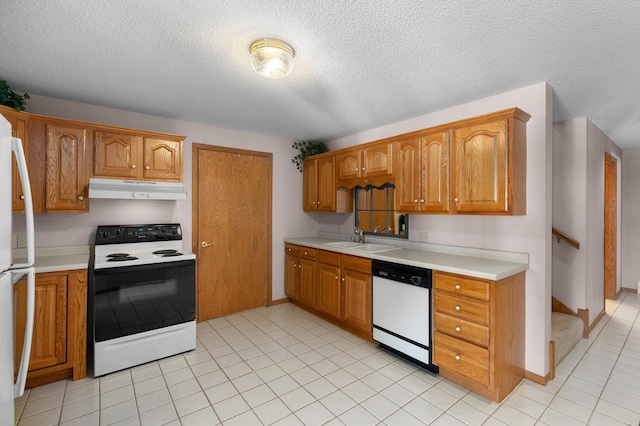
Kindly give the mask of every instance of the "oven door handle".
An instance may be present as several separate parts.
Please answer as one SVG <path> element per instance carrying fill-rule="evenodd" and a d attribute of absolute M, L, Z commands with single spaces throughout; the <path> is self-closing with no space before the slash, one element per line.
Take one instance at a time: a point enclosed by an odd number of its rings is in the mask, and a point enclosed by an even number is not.
<path fill-rule="evenodd" d="M 140 265 L 124 266 L 120 266 L 111 268 L 97 269 L 93 271 L 95 276 L 115 275 L 130 272 L 134 272 L 183 267 L 192 265 L 196 263 L 194 259 L 187 260 L 164 262 Z"/>

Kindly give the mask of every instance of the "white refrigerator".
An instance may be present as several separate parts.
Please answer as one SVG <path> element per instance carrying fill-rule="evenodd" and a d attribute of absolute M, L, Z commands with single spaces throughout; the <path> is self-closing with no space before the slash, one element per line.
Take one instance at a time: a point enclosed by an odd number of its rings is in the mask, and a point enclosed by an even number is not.
<path fill-rule="evenodd" d="M 33 212 L 30 186 L 25 158 L 21 140 L 12 137 L 11 126 L 5 117 L 0 114 L 0 418 L 3 424 L 14 425 L 14 398 L 23 395 L 30 352 L 33 327 L 35 284 L 34 261 L 34 235 Z M 12 256 L 12 158 L 14 154 L 16 159 L 24 193 L 24 198 L 27 240 L 27 263 L 14 263 Z M 15 325 L 14 308 L 14 285 L 23 275 L 27 275 L 27 316 L 21 360 L 18 371 L 14 372 Z"/>

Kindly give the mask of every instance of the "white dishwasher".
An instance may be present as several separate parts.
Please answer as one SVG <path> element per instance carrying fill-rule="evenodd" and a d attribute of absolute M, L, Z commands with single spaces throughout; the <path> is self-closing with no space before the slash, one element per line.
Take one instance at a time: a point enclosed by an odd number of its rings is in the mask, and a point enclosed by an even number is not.
<path fill-rule="evenodd" d="M 432 353 L 431 349 L 432 337 L 432 315 L 431 300 L 432 274 L 431 270 L 377 260 L 372 261 L 373 288 L 373 339 L 383 347 L 415 362 L 433 372 L 438 373 L 439 367 L 432 365 Z"/>

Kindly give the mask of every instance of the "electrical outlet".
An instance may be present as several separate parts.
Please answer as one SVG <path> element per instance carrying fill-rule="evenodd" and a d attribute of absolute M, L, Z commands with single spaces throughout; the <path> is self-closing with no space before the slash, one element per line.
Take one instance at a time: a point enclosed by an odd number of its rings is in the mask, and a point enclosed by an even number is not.
<path fill-rule="evenodd" d="M 27 246 L 27 234 L 17 234 L 17 247 L 20 248 L 26 248 Z"/>
<path fill-rule="evenodd" d="M 422 242 L 428 242 L 428 232 L 421 231 L 420 233 L 419 231 L 419 241 Z"/>

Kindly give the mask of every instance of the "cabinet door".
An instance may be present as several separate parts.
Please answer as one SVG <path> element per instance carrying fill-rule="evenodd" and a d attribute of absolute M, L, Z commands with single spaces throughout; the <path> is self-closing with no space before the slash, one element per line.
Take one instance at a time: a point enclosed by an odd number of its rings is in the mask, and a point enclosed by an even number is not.
<path fill-rule="evenodd" d="M 449 132 L 440 132 L 423 137 L 421 148 L 421 167 L 422 171 L 421 178 L 421 211 L 426 212 L 449 212 Z"/>
<path fill-rule="evenodd" d="M 12 157 L 12 207 L 13 211 L 20 211 L 24 210 L 24 198 L 22 186 L 17 168 L 15 157 Z M 17 115 L 7 114 L 3 111 L 3 114 L 11 124 L 12 128 L 12 136 L 21 139 L 24 152 L 26 157 L 28 158 L 27 129 L 26 119 Z"/>
<path fill-rule="evenodd" d="M 36 277 L 35 294 L 35 310 L 33 336 L 29 366 L 29 371 L 31 371 L 66 363 L 67 359 L 67 274 L 48 274 Z M 16 342 L 22 342 L 24 338 L 24 311 L 26 304 L 26 279 L 16 286 L 15 310 L 16 314 Z M 17 343 L 15 351 L 15 362 L 19 365 L 22 343 Z"/>
<path fill-rule="evenodd" d="M 376 144 L 363 148 L 362 157 L 362 177 L 392 176 L 393 172 L 393 144 L 388 142 L 380 144 Z"/>
<path fill-rule="evenodd" d="M 300 272 L 298 286 L 298 300 L 303 303 L 312 307 L 315 307 L 316 269 L 316 264 L 315 260 L 305 259 L 300 258 L 299 267 Z"/>
<path fill-rule="evenodd" d="M 420 144 L 421 138 L 417 137 L 415 138 L 399 141 L 395 143 L 395 162 L 396 208 L 398 212 L 420 212 L 421 186 Z"/>
<path fill-rule="evenodd" d="M 317 262 L 317 281 L 316 308 L 317 309 L 339 319 L 341 310 L 340 307 L 341 270 L 340 266 L 326 264 Z"/>
<path fill-rule="evenodd" d="M 88 202 L 86 196 L 86 190 L 88 183 L 85 152 L 86 148 L 86 137 L 87 129 L 79 127 L 74 127 L 61 124 L 46 124 L 46 133 L 45 206 L 46 211 L 88 211 Z"/>
<path fill-rule="evenodd" d="M 353 179 L 362 177 L 361 170 L 361 149 L 355 149 L 353 150 L 349 150 L 336 155 L 336 180 L 342 180 Z"/>
<path fill-rule="evenodd" d="M 140 179 L 142 176 L 142 137 L 130 134 L 113 132 L 99 131 L 94 131 L 94 154 L 93 175 L 97 177 L 116 177 L 124 179 Z"/>
<path fill-rule="evenodd" d="M 507 141 L 508 119 L 496 121 L 455 129 L 452 152 L 456 167 L 452 181 L 453 210 L 460 213 L 508 213 L 507 197 L 508 183 Z"/>
<path fill-rule="evenodd" d="M 318 167 L 317 168 L 318 176 L 317 180 L 318 184 L 318 188 L 317 192 L 318 196 L 318 210 L 323 211 L 336 212 L 336 190 L 335 177 L 334 156 L 324 156 L 317 160 Z"/>
<path fill-rule="evenodd" d="M 173 181 L 182 182 L 182 142 L 149 138 L 144 138 L 144 162 L 143 179 L 148 180 Z"/>
<path fill-rule="evenodd" d="M 291 255 L 285 255 L 285 295 L 293 299 L 298 299 L 298 278 L 300 272 L 298 266 L 298 257 Z"/>
<path fill-rule="evenodd" d="M 369 334 L 372 333 L 372 278 L 371 273 L 366 273 L 350 269 L 344 269 L 342 278 L 343 284 L 343 302 L 342 321 Z"/>
<path fill-rule="evenodd" d="M 316 211 L 318 208 L 318 159 L 311 159 L 309 160 L 305 160 L 303 164 L 303 211 Z"/>

